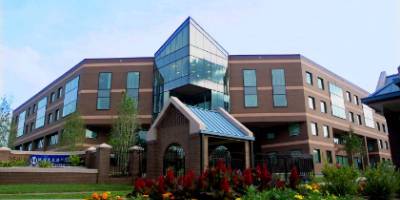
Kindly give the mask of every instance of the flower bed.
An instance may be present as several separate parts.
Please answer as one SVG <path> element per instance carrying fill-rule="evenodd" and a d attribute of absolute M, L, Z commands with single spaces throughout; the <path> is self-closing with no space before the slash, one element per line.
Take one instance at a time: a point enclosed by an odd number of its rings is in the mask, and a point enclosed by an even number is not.
<path fill-rule="evenodd" d="M 164 200 L 181 199 L 208 199 L 265 200 L 318 200 L 322 199 L 329 200 L 351 200 L 364 199 L 358 195 L 363 195 L 370 199 L 391 199 L 394 195 L 393 193 L 400 188 L 400 184 L 399 173 L 395 170 L 393 166 L 383 163 L 374 168 L 369 168 L 365 174 L 366 178 L 360 178 L 360 172 L 354 168 L 350 167 L 330 166 L 325 166 L 323 170 L 323 184 L 319 184 L 315 182 L 305 184 L 301 182 L 297 169 L 293 167 L 287 182 L 283 181 L 278 177 L 271 174 L 266 166 L 259 166 L 253 169 L 247 169 L 243 172 L 226 168 L 224 163 L 220 162 L 216 166 L 206 170 L 199 176 L 195 176 L 194 171 L 189 171 L 185 174 L 177 177 L 173 170 L 167 170 L 166 176 L 161 176 L 156 179 L 151 179 L 139 178 L 135 180 L 133 192 L 126 197 L 130 199 L 140 200 L 145 199 Z M 94 199 L 98 200 L 103 199 L 100 195 L 94 195 Z M 118 197 L 110 197 L 110 194 L 107 199 L 115 199 Z"/>

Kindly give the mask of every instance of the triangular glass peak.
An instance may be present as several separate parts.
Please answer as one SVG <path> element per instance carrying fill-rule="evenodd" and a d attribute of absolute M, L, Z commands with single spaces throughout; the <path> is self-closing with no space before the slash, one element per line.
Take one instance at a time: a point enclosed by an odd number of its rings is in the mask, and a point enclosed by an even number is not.
<path fill-rule="evenodd" d="M 164 103 L 168 100 L 169 96 L 175 96 L 185 103 L 192 105 L 200 105 L 205 108 L 210 108 L 223 107 L 228 110 L 229 96 L 227 89 L 228 52 L 220 45 L 191 18 L 189 16 L 174 32 L 160 48 L 155 54 L 155 76 L 153 89 L 155 102 L 154 109 L 155 113 L 160 111 Z M 194 97 L 204 99 L 200 102 L 191 98 Z"/>

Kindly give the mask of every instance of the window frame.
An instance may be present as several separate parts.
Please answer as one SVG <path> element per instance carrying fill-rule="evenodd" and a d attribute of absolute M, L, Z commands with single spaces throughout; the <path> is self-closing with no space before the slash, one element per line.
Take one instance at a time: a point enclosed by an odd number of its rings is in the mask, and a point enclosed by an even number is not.
<path fill-rule="evenodd" d="M 308 96 L 308 108 L 312 110 L 315 110 L 316 109 L 315 102 L 315 98 L 311 96 Z M 312 103 L 312 108 L 310 104 L 311 103 Z M 309 101 L 311 100 L 311 102 Z"/>
<path fill-rule="evenodd" d="M 250 69 L 244 69 L 242 70 L 243 88 L 243 100 L 244 108 L 257 108 L 259 105 L 258 96 L 257 79 L 257 71 L 256 69 L 252 69 L 248 68 Z M 245 75 L 245 71 L 254 71 L 255 77 L 255 86 L 246 86 Z M 247 105 L 246 101 L 246 97 L 247 95 L 250 96 L 255 96 L 255 105 Z M 255 94 L 247 94 L 246 96 L 246 88 L 253 88 L 255 92 Z"/>
<path fill-rule="evenodd" d="M 105 111 L 110 110 L 112 106 L 111 104 L 112 100 L 111 101 L 112 95 L 112 91 L 111 93 L 112 87 L 112 72 L 104 71 L 106 72 L 99 72 L 98 75 L 97 93 L 96 102 L 96 110 L 99 111 Z M 100 89 L 100 80 L 101 74 L 111 74 L 110 79 L 110 85 L 109 89 Z M 99 108 L 99 99 L 108 99 L 108 108 Z M 109 97 L 99 97 L 100 90 L 101 91 L 106 91 L 108 90 L 109 92 Z"/>
<path fill-rule="evenodd" d="M 313 74 L 311 72 L 307 71 L 305 73 L 306 75 L 305 80 L 306 78 L 306 82 L 307 84 L 312 86 L 313 84 Z"/>
<path fill-rule="evenodd" d="M 271 79 L 272 91 L 272 95 L 273 107 L 276 108 L 288 107 L 287 91 L 286 86 L 286 76 L 285 69 L 283 68 L 273 68 L 275 69 L 271 69 Z M 275 85 L 274 82 L 274 71 L 278 71 L 278 70 L 283 72 L 283 84 L 285 85 Z M 280 105 L 277 104 L 275 98 L 277 96 L 283 96 L 285 101 L 284 104 Z M 284 88 L 284 92 L 282 93 L 276 93 L 276 87 L 280 87 Z"/>
<path fill-rule="evenodd" d="M 325 90 L 325 88 L 324 79 L 321 77 L 317 77 L 317 84 L 319 89 L 324 90 Z"/>

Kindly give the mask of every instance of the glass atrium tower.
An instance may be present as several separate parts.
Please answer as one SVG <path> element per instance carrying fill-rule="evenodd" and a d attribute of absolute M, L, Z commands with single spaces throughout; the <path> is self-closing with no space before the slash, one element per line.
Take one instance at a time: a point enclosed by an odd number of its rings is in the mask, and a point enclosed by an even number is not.
<path fill-rule="evenodd" d="M 190 17 L 184 21 L 155 54 L 154 80 L 153 87 L 153 114 L 156 116 L 161 110 L 163 106 L 168 100 L 170 96 L 174 96 L 178 98 L 183 102 L 187 104 L 208 109 L 214 109 L 218 107 L 222 107 L 229 110 L 228 71 L 228 53 L 207 33 Z"/>

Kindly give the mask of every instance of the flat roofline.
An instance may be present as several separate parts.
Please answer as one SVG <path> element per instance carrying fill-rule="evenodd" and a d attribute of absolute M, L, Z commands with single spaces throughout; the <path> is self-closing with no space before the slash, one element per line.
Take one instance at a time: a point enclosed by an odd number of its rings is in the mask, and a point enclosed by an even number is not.
<path fill-rule="evenodd" d="M 296 59 L 303 60 L 310 63 L 314 65 L 325 72 L 346 83 L 358 90 L 366 95 L 366 96 L 370 94 L 369 92 L 355 84 L 349 81 L 335 73 L 319 64 L 312 60 L 306 57 L 301 54 L 252 54 L 244 55 L 246 54 L 242 55 L 229 55 L 229 59 L 241 60 L 252 59 Z"/>
<path fill-rule="evenodd" d="M 27 105 L 28 103 L 48 89 L 52 86 L 59 81 L 64 78 L 72 72 L 74 71 L 84 64 L 95 63 L 101 62 L 104 63 L 124 62 L 143 61 L 149 61 L 153 62 L 154 57 L 122 57 L 120 58 L 117 57 L 113 58 L 86 58 L 84 59 L 64 73 L 56 79 L 48 84 L 42 89 L 20 105 L 17 108 L 13 109 L 13 114 L 18 111 L 23 107 Z"/>

